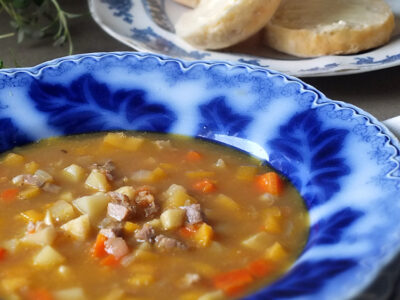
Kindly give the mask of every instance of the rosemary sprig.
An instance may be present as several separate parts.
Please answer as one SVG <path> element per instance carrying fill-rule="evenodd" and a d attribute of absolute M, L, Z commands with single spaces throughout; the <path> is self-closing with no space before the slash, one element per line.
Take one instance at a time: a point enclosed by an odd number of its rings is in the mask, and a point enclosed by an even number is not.
<path fill-rule="evenodd" d="M 10 24 L 14 31 L 14 32 L 4 34 L 0 34 L 0 39 L 11 37 L 16 35 L 18 43 L 21 43 L 26 37 L 41 38 L 52 36 L 54 41 L 53 46 L 59 46 L 68 43 L 68 53 L 73 54 L 73 44 L 68 25 L 68 20 L 81 16 L 77 14 L 72 14 L 64 11 L 57 0 L 0 0 L 0 19 L 4 13 L 8 14 L 11 19 Z M 0 59 L 0 68 L 3 66 L 2 62 Z"/>

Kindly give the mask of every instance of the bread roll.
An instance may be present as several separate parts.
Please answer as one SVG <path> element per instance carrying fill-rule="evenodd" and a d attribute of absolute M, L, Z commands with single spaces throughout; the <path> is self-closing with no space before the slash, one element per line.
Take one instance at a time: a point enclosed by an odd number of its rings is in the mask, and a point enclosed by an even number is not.
<path fill-rule="evenodd" d="M 264 42 L 269 46 L 281 52 L 301 57 L 310 57 L 326 55 L 355 53 L 382 45 L 388 41 L 394 28 L 394 17 L 389 6 L 382 0 L 285 0 L 281 5 L 265 29 Z"/>
<path fill-rule="evenodd" d="M 201 0 L 197 8 L 183 14 L 176 24 L 176 34 L 195 47 L 203 49 L 219 49 L 228 47 L 246 39 L 264 27 L 275 12 L 281 0 Z"/>

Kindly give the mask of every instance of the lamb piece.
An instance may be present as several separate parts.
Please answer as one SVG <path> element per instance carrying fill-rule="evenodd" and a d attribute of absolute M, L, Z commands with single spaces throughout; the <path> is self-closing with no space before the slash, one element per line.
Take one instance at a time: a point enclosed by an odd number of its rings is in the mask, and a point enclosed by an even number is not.
<path fill-rule="evenodd" d="M 121 237 L 123 234 L 123 226 L 120 222 L 116 222 L 112 219 L 107 217 L 99 224 L 101 234 L 109 238 L 117 237 Z"/>
<path fill-rule="evenodd" d="M 176 249 L 184 250 L 187 249 L 186 245 L 176 239 L 172 238 L 166 236 L 161 234 L 155 237 L 155 243 L 157 247 L 158 248 L 164 251 L 168 251 Z"/>
<path fill-rule="evenodd" d="M 114 164 L 111 160 L 107 160 L 103 165 L 100 165 L 96 163 L 91 166 L 91 169 L 95 169 L 102 173 L 106 176 L 108 180 L 112 181 L 114 178 L 113 174 L 111 173 L 115 170 L 115 166 Z"/>
<path fill-rule="evenodd" d="M 192 205 L 187 205 L 182 207 L 180 207 L 186 211 L 186 213 L 187 223 L 192 224 L 194 224 L 199 223 L 203 221 L 200 204 L 190 204 Z"/>
<path fill-rule="evenodd" d="M 13 178 L 12 181 L 15 185 L 21 186 L 25 184 L 39 187 L 39 188 L 43 186 L 45 183 L 45 181 L 38 177 L 34 175 L 28 174 L 21 174 L 23 175 L 19 175 Z"/>
<path fill-rule="evenodd" d="M 120 237 L 111 237 L 113 238 L 108 238 L 105 242 L 105 251 L 109 254 L 114 256 L 118 259 L 128 254 L 129 250 L 129 249 L 124 239 Z"/>
<path fill-rule="evenodd" d="M 155 215 L 158 212 L 159 208 L 155 202 L 155 198 L 151 191 L 150 192 L 150 188 L 144 187 L 140 188 L 139 187 L 135 200 L 138 206 L 142 208 L 144 213 L 145 217 L 151 217 Z"/>
<path fill-rule="evenodd" d="M 135 215 L 136 211 L 136 204 L 134 201 L 130 201 L 129 199 L 130 198 L 125 195 L 121 193 L 115 192 L 111 192 L 107 193 L 111 196 L 111 201 L 112 202 L 108 203 L 107 210 L 107 214 L 111 217 L 118 221 L 122 221 L 131 218 Z"/>
<path fill-rule="evenodd" d="M 155 231 L 152 226 L 148 224 L 144 224 L 143 227 L 135 232 L 135 237 L 138 241 L 143 242 L 147 242 L 152 243 L 154 242 L 154 238 L 156 235 Z"/>

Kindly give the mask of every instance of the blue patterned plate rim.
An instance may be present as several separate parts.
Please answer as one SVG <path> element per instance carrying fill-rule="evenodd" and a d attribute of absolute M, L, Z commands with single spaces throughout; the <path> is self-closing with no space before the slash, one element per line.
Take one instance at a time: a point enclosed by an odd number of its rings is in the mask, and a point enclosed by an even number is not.
<path fill-rule="evenodd" d="M 322 183 L 333 186 L 322 196 L 313 191 L 313 186 L 305 188 L 291 173 L 296 161 L 290 158 L 294 149 L 288 149 L 287 141 L 298 138 L 292 128 L 308 134 L 307 141 L 321 145 L 319 156 L 323 151 L 323 159 L 329 158 L 327 169 L 334 171 L 327 178 L 347 176 L 351 170 L 340 155 L 329 153 L 332 149 L 337 150 L 348 136 L 357 137 L 357 146 L 368 145 L 370 152 L 366 157 L 372 156 L 364 163 L 380 167 L 372 188 L 382 192 L 384 198 L 367 198 L 376 204 L 382 205 L 383 212 L 389 216 L 400 216 L 400 208 L 394 206 L 390 211 L 386 211 L 391 199 L 397 199 L 400 188 L 399 153 L 399 142 L 386 127 L 373 116 L 359 108 L 347 103 L 328 99 L 320 92 L 298 79 L 278 72 L 246 64 L 221 62 L 195 61 L 188 62 L 164 56 L 144 53 L 114 52 L 83 54 L 56 59 L 30 68 L 17 68 L 0 70 L 0 124 L 4 115 L 1 110 L 8 107 L 2 105 L 2 89 L 18 89 L 19 87 L 13 79 L 25 74 L 31 77 L 32 81 L 30 96 L 36 98 L 35 93 L 40 93 L 43 103 L 36 102 L 37 108 L 43 112 L 47 110 L 46 101 L 52 98 L 45 94 L 56 85 L 41 82 L 49 71 L 59 70 L 61 75 L 69 72 L 76 69 L 82 65 L 85 72 L 78 80 L 85 81 L 97 87 L 89 73 L 103 72 L 107 68 L 113 69 L 115 64 L 122 66 L 137 63 L 143 64 L 157 62 L 156 72 L 167 73 L 167 77 L 177 70 L 183 74 L 193 72 L 192 76 L 216 76 L 222 87 L 231 84 L 230 80 L 244 83 L 248 79 L 266 79 L 254 94 L 265 92 L 265 86 L 282 90 L 285 97 L 307 96 L 294 105 L 307 108 L 299 112 L 289 113 L 289 122 L 277 125 L 278 133 L 284 137 L 272 135 L 273 139 L 262 144 L 272 155 L 263 157 L 263 153 L 249 146 L 250 152 L 266 160 L 274 167 L 285 174 L 302 193 L 308 204 L 312 218 L 310 238 L 303 254 L 286 276 L 269 286 L 245 298 L 248 299 L 335 299 L 340 295 L 342 300 L 362 295 L 363 291 L 400 250 L 400 225 L 395 221 L 386 220 L 382 226 L 382 230 L 389 226 L 391 230 L 390 234 L 386 231 L 388 237 L 382 234 L 363 237 L 370 245 L 361 244 L 352 234 L 346 235 L 350 227 L 357 227 L 356 223 L 366 217 L 364 214 L 371 214 L 375 207 L 358 207 L 356 202 L 343 209 L 331 214 L 328 218 L 319 218 L 325 210 L 337 207 L 318 202 L 326 196 L 333 198 L 332 194 L 343 193 L 333 182 L 323 181 Z M 229 123 L 241 118 L 238 126 L 246 127 L 250 121 L 241 113 L 233 111 L 234 102 L 227 105 L 227 100 L 217 96 L 211 102 L 199 105 L 200 110 L 207 115 L 211 109 L 223 110 Z M 372 256 L 347 258 L 342 252 L 338 257 L 329 252 L 336 246 L 349 246 L 349 242 L 354 244 L 354 250 L 367 249 Z M 226 142 L 234 146 L 237 141 L 247 150 L 241 135 L 233 135 L 231 140 L 218 140 L 215 132 L 209 137 L 210 132 L 200 130 L 195 136 L 210 138 L 215 141 Z M 342 128 L 332 128 L 333 124 L 343 125 L 346 121 L 350 122 L 352 132 Z M 369 249 L 375 240 L 385 242 L 383 249 Z M 101 70 L 92 71 L 89 67 L 99 65 Z M 0 129 L 0 143 L 6 133 Z M 307 257 L 307 253 L 318 253 L 317 257 Z M 377 295 L 382 296 L 384 291 L 372 291 Z M 224 75 L 235 74 L 229 81 Z M 69 64 L 67 70 L 62 69 L 65 63 Z M 341 239 L 346 239 L 346 243 L 341 245 Z M 113 64 L 106 63 L 107 60 L 113 60 Z M 362 259 L 362 264 L 357 263 L 357 259 Z M 199 124 L 206 128 L 209 124 Z M 373 262 L 371 258 L 380 258 Z M 22 88 L 27 83 L 21 82 Z M 313 130 L 307 133 L 308 127 Z M 316 184 L 317 189 L 321 183 Z"/>

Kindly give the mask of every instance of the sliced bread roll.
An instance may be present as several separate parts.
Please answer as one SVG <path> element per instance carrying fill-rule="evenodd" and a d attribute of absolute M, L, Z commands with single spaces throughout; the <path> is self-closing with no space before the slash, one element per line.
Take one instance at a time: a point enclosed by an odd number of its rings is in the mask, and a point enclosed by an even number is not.
<path fill-rule="evenodd" d="M 184 13 L 175 25 L 177 35 L 196 47 L 203 49 L 219 49 L 228 47 L 248 38 L 265 26 L 275 12 L 281 0 L 202 0 L 196 8 L 188 12 Z"/>
<path fill-rule="evenodd" d="M 389 6 L 382 0 L 284 0 L 281 5 L 265 29 L 264 42 L 269 46 L 281 52 L 301 57 L 310 57 L 326 55 L 355 53 L 382 45 L 388 41 L 394 28 L 394 17 Z"/>
<path fill-rule="evenodd" d="M 200 0 L 173 0 L 176 2 L 183 5 L 193 8 L 195 8 L 198 4 Z"/>

